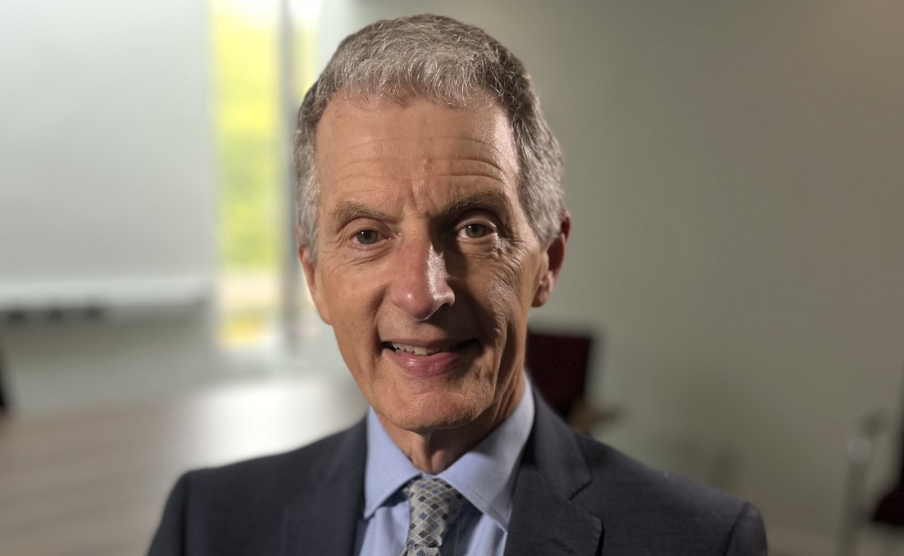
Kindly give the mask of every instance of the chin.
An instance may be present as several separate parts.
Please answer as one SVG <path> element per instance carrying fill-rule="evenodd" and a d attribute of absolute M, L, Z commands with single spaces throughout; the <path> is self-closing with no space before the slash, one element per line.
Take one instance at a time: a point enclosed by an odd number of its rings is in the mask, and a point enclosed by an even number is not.
<path fill-rule="evenodd" d="M 491 404 L 493 398 L 489 397 L 486 403 L 481 403 L 481 396 L 469 399 L 463 395 L 446 392 L 434 392 L 419 395 L 416 400 L 408 400 L 407 405 L 394 407 L 384 413 L 385 417 L 393 424 L 401 429 L 420 434 L 425 434 L 436 431 L 457 428 L 470 424 L 478 418 Z"/>

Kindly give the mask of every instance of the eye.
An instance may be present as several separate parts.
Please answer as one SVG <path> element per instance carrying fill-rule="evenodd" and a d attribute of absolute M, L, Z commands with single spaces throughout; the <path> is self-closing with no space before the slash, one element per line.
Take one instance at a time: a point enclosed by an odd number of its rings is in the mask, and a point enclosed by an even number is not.
<path fill-rule="evenodd" d="M 486 236 L 490 231 L 486 225 L 474 223 L 466 225 L 459 230 L 459 236 L 470 239 L 477 239 Z"/>
<path fill-rule="evenodd" d="M 368 245 L 376 243 L 380 238 L 380 233 L 374 230 L 363 230 L 356 233 L 355 237 L 355 241 L 360 244 L 364 245 Z"/>

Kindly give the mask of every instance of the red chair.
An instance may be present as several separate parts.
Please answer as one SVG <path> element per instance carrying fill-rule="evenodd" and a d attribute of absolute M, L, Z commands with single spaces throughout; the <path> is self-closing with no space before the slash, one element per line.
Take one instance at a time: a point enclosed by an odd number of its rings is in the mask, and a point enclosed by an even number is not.
<path fill-rule="evenodd" d="M 544 332 L 529 330 L 526 349 L 526 364 L 534 386 L 548 403 L 575 429 L 588 432 L 596 423 L 613 416 L 609 413 L 595 408 L 585 398 L 587 376 L 594 356 L 594 336 L 586 333 Z"/>

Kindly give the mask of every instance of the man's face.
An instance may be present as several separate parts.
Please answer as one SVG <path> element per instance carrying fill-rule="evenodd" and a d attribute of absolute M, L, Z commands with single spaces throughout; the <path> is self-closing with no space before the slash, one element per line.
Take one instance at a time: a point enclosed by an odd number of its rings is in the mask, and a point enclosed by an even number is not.
<path fill-rule="evenodd" d="M 508 120 L 502 109 L 493 103 L 470 111 L 454 111 L 417 98 L 406 102 L 347 100 L 338 96 L 328 106 L 318 128 L 316 150 L 321 194 L 316 262 L 303 250 L 301 257 L 310 290 L 321 317 L 334 328 L 340 351 L 365 397 L 384 421 L 405 430 L 422 433 L 464 425 L 482 416 L 507 416 L 523 392 L 523 354 L 529 308 L 546 302 L 560 264 L 550 271 L 549 250 L 537 242 L 517 197 L 518 158 Z"/>

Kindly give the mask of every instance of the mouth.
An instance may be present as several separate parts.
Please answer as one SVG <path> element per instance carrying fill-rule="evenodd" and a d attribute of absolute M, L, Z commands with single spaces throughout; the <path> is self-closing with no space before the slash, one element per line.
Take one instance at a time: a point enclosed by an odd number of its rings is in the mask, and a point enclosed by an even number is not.
<path fill-rule="evenodd" d="M 477 339 L 470 339 L 459 342 L 450 342 L 438 344 L 433 344 L 429 346 L 408 344 L 393 342 L 382 342 L 381 344 L 384 349 L 388 349 L 397 353 L 406 353 L 418 356 L 426 357 L 445 352 L 455 352 L 463 350 L 476 343 Z"/>

